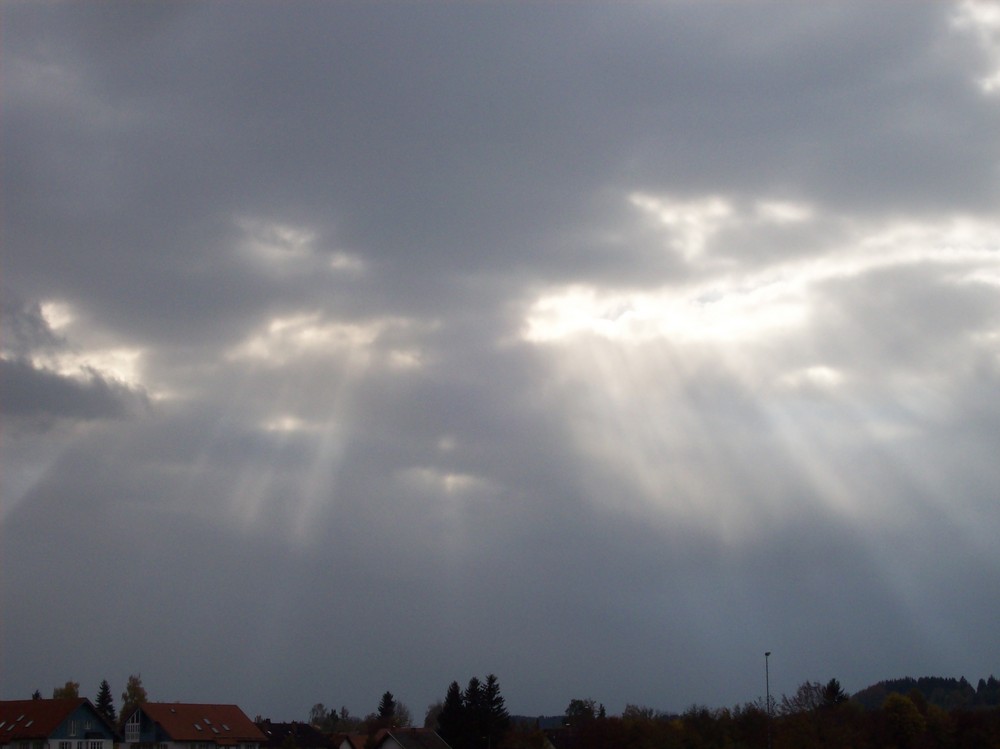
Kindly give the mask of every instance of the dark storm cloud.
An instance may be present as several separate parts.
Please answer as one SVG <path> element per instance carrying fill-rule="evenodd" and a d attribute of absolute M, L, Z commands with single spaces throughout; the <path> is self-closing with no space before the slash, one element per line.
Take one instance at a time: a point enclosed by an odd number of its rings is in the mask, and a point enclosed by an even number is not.
<path fill-rule="evenodd" d="M 29 361 L 0 359 L 0 377 L 4 391 L 2 412 L 6 418 L 14 420 L 23 419 L 45 421 L 55 418 L 93 419 L 98 418 L 123 418 L 143 399 L 120 384 L 108 381 L 97 373 L 82 381 L 32 366 Z"/>
<path fill-rule="evenodd" d="M 694 702 L 728 704 L 760 697 L 760 653 L 773 649 L 776 691 L 836 675 L 850 689 L 901 673 L 987 675 L 1000 574 L 990 547 L 997 530 L 998 259 L 996 96 L 979 85 L 992 59 L 974 32 L 952 22 L 966 5 L 561 4 L 179 3 L 6 4 L 3 54 L 4 416 L 51 414 L 52 430 L 4 430 L 3 556 L 5 698 L 75 678 L 85 686 L 140 670 L 154 698 L 238 702 L 249 712 L 300 720 L 316 701 L 366 714 L 388 688 L 418 716 L 454 680 L 495 671 L 515 712 L 560 712 L 571 698 L 595 697 L 617 712 L 627 701 L 676 710 Z"/>

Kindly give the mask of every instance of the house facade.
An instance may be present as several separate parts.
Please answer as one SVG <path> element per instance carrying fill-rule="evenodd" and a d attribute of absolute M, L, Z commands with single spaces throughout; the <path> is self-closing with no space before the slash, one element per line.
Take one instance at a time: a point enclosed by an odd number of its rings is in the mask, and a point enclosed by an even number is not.
<path fill-rule="evenodd" d="M 237 705 L 176 703 L 143 703 L 124 722 L 124 739 L 128 749 L 233 749 L 260 749 L 267 742 L 267 738 Z"/>
<path fill-rule="evenodd" d="M 0 749 L 113 749 L 118 739 L 115 729 L 86 698 L 50 699 L 0 701 Z"/>

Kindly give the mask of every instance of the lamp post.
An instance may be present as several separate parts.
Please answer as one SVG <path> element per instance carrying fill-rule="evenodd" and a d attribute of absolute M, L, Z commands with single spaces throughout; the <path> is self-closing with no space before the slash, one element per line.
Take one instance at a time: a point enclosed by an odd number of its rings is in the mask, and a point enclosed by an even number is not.
<path fill-rule="evenodd" d="M 772 714 L 770 693 L 769 686 L 769 656 L 771 655 L 771 651 L 764 652 L 765 660 L 766 699 L 767 713 L 767 741 L 768 749 L 771 749 L 771 714 Z"/>

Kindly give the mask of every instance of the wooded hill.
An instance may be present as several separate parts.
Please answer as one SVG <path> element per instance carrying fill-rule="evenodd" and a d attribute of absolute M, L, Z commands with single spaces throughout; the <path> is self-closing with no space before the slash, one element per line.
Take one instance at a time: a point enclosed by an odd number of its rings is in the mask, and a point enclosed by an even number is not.
<path fill-rule="evenodd" d="M 1000 706 L 1000 682 L 992 674 L 987 680 L 980 679 L 975 689 L 965 678 L 923 677 L 915 679 L 910 677 L 881 681 L 858 692 L 852 696 L 853 700 L 867 709 L 879 709 L 889 694 L 895 693 L 911 696 L 915 693 L 920 694 L 927 703 L 946 710 L 960 709 L 992 708 Z"/>

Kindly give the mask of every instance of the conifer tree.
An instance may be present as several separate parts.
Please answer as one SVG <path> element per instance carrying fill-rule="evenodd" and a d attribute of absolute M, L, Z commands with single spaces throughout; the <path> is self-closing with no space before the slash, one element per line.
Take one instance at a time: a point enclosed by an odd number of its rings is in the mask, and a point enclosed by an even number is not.
<path fill-rule="evenodd" d="M 488 748 L 506 734 L 510 725 L 510 716 L 505 706 L 505 701 L 500 692 L 498 680 L 494 674 L 488 674 L 482 689 L 482 694 L 484 725 L 484 734 L 487 739 Z"/>
<path fill-rule="evenodd" d="M 450 746 L 455 747 L 464 746 L 465 734 L 465 708 L 461 689 L 457 681 L 453 681 L 448 688 L 445 699 L 437 720 L 437 732 Z"/>
<path fill-rule="evenodd" d="M 387 691 L 383 695 L 378 706 L 378 718 L 388 723 L 393 719 L 396 709 L 396 702 L 394 697 L 391 692 Z"/>
<path fill-rule="evenodd" d="M 100 714 L 113 724 L 116 720 L 116 713 L 113 702 L 113 698 L 110 686 L 107 680 L 102 680 L 95 703 L 95 707 Z"/>

